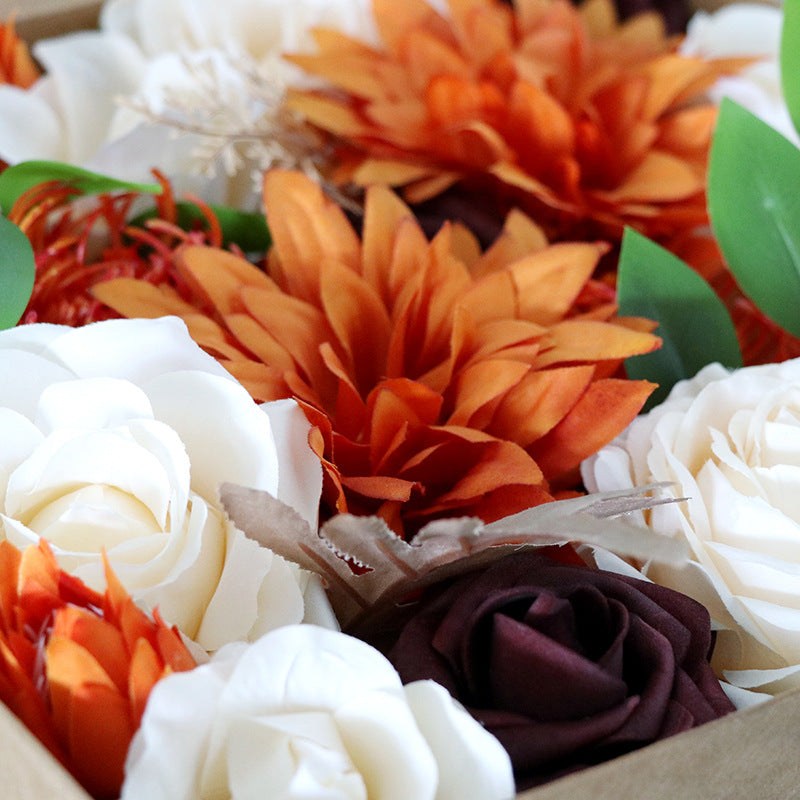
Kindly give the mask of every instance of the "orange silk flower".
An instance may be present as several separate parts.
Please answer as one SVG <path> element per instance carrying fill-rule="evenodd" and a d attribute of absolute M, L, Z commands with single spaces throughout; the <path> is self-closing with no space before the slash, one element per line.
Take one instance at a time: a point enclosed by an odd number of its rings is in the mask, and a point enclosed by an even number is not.
<path fill-rule="evenodd" d="M 16 34 L 13 17 L 4 24 L 0 22 L 0 84 L 9 84 L 27 89 L 39 78 L 39 72 L 30 56 L 27 46 Z"/>
<path fill-rule="evenodd" d="M 739 59 L 706 61 L 677 54 L 678 37 L 665 37 L 662 19 L 653 11 L 619 25 L 611 0 L 589 0 L 577 9 L 567 0 L 515 0 L 513 6 L 496 0 L 448 0 L 449 13 L 441 15 L 423 0 L 372 0 L 382 46 L 372 47 L 331 30 L 315 31 L 318 54 L 288 56 L 292 62 L 329 83 L 331 88 L 292 91 L 289 106 L 335 138 L 341 163 L 336 179 L 364 186 L 374 183 L 405 187 L 405 198 L 413 203 L 426 200 L 458 182 L 491 194 L 505 209 L 516 204 L 545 226 L 550 238 L 619 238 L 625 224 L 661 241 L 707 221 L 704 194 L 708 147 L 717 110 L 702 95 L 720 76 L 737 70 L 750 61 Z"/>
<path fill-rule="evenodd" d="M 66 182 L 52 181 L 35 185 L 19 197 L 9 212 L 9 217 L 29 238 L 35 254 L 36 276 L 32 294 L 22 318 L 22 324 L 40 322 L 79 326 L 117 316 L 90 294 L 89 288 L 97 282 L 123 276 L 159 282 L 176 277 L 172 267 L 173 251 L 182 242 L 222 245 L 223 237 L 218 219 L 203 201 L 192 195 L 191 200 L 198 206 L 205 223 L 188 232 L 178 227 L 179 212 L 170 182 L 154 169 L 154 174 L 163 190 L 156 198 L 155 218 L 139 226 L 130 222 L 132 205 L 142 196 L 136 192 L 99 196 L 79 205 L 72 202 L 81 195 Z"/>
<path fill-rule="evenodd" d="M 104 595 L 91 590 L 79 580 L 60 570 L 46 542 L 21 552 L 5 540 L 0 543 L 0 698 L 96 798 L 118 798 L 127 751 L 154 683 L 171 672 L 191 669 L 196 665 L 176 630 L 166 626 L 155 613 L 155 622 L 137 608 L 108 567 L 106 571 L 108 587 Z"/>
<path fill-rule="evenodd" d="M 471 514 L 489 521 L 553 498 L 553 491 L 573 486 L 579 462 L 616 436 L 640 410 L 653 384 L 615 377 L 624 358 L 653 350 L 660 344 L 649 321 L 614 319 L 615 305 L 588 302 L 593 310 L 579 314 L 580 303 L 599 289 L 589 278 L 607 246 L 599 243 L 565 243 L 549 246 L 539 228 L 519 212 L 511 215 L 501 236 L 485 254 L 465 227 L 447 224 L 429 243 L 409 209 L 388 188 L 372 187 L 367 192 L 362 241 L 340 208 L 325 197 L 319 187 L 300 173 L 274 170 L 265 177 L 264 201 L 274 242 L 266 274 L 240 257 L 216 248 L 185 245 L 176 252 L 174 266 L 186 291 L 124 278 L 96 284 L 93 293 L 124 316 L 154 317 L 172 313 L 183 317 L 197 342 L 221 361 L 259 401 L 296 397 L 314 426 L 310 442 L 323 461 L 328 510 L 380 514 L 394 530 L 409 536 L 431 517 Z"/>

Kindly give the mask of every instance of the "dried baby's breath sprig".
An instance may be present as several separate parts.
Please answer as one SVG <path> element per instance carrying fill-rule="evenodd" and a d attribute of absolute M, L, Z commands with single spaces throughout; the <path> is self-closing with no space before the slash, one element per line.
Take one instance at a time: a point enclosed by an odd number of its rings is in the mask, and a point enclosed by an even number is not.
<path fill-rule="evenodd" d="M 327 137 L 307 123 L 285 104 L 286 91 L 292 79 L 292 68 L 277 55 L 272 55 L 259 62 L 248 56 L 215 51 L 181 58 L 185 79 L 177 86 L 165 86 L 159 94 L 117 98 L 117 102 L 142 116 L 147 123 L 162 125 L 170 129 L 175 137 L 192 134 L 198 140 L 191 151 L 190 172 L 214 178 L 221 168 L 229 178 L 244 170 L 249 172 L 255 191 L 259 192 L 264 171 L 275 167 L 297 169 L 322 186 L 337 203 L 356 213 L 361 213 L 361 202 L 333 185 L 328 176 L 333 155 Z"/>
<path fill-rule="evenodd" d="M 221 502 L 232 521 L 249 537 L 299 565 L 321 575 L 328 583 L 330 600 L 344 628 L 375 605 L 398 601 L 424 585 L 492 562 L 514 550 L 579 543 L 599 546 L 624 556 L 679 565 L 687 559 L 686 547 L 669 537 L 654 534 L 614 517 L 675 500 L 665 500 L 649 495 L 667 484 L 653 484 L 629 490 L 595 494 L 547 503 L 488 524 L 472 516 L 432 520 L 408 543 L 398 536 L 379 518 L 340 514 L 327 521 L 318 532 L 313 530 L 295 511 L 267 493 L 228 483 L 220 487 Z"/>

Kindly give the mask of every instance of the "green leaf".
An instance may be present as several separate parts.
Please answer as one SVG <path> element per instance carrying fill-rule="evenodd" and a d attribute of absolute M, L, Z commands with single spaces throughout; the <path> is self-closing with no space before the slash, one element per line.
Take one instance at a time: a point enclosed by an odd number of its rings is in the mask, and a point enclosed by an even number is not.
<path fill-rule="evenodd" d="M 655 333 L 663 338 L 663 348 L 651 353 L 626 359 L 626 370 L 630 378 L 656 381 L 660 386 L 649 398 L 646 409 L 660 403 L 677 381 L 692 377 L 706 364 L 717 361 L 732 369 L 743 364 L 734 326 L 724 306 L 707 283 L 683 261 L 632 229 L 627 229 L 623 237 L 617 280 L 618 301 L 621 315 L 647 317 L 660 323 Z"/>
<path fill-rule="evenodd" d="M 264 215 L 259 213 L 241 211 L 226 206 L 208 205 L 219 221 L 223 235 L 223 246 L 227 247 L 231 244 L 237 244 L 245 253 L 266 253 L 271 245 L 271 236 Z M 207 228 L 207 221 L 205 216 L 196 204 L 182 201 L 175 204 L 178 211 L 177 224 L 186 231 L 198 228 Z M 155 209 L 150 209 L 137 216 L 131 224 L 142 226 L 146 220 L 154 218 L 158 215 Z"/>
<path fill-rule="evenodd" d="M 800 0 L 784 0 L 783 7 L 783 23 L 780 47 L 780 58 L 781 78 L 783 94 L 791 117 L 796 130 L 800 131 Z"/>
<path fill-rule="evenodd" d="M 52 181 L 58 181 L 74 186 L 81 194 L 95 194 L 116 191 L 131 191 L 154 194 L 160 194 L 161 188 L 158 184 L 126 182 L 86 170 L 66 163 L 51 161 L 27 161 L 7 168 L 0 175 L 0 208 L 4 213 L 8 213 L 16 200 L 27 190 L 41 183 Z"/>
<path fill-rule="evenodd" d="M 35 273 L 35 260 L 32 247 L 26 235 L 15 225 L 4 217 L 0 215 L 0 329 L 12 328 L 20 319 L 30 298 L 34 283 Z"/>
<path fill-rule="evenodd" d="M 749 112 L 729 100 L 723 100 L 712 144 L 709 175 L 708 204 L 713 229 L 727 263 L 743 291 L 772 320 L 796 336 L 800 335 L 800 178 L 800 150 L 774 130 Z"/>

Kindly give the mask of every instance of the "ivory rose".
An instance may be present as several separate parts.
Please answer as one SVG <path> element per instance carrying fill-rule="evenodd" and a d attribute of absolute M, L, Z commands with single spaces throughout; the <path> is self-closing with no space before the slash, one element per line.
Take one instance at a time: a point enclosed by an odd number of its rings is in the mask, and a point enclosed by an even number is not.
<path fill-rule="evenodd" d="M 223 800 L 327 798 L 338 800 L 499 800 L 515 795 L 509 758 L 498 742 L 452 700 L 445 689 L 432 681 L 420 681 L 404 687 L 390 663 L 376 650 L 351 636 L 308 625 L 279 628 L 250 645 L 235 643 L 221 650 L 209 663 L 188 673 L 172 675 L 155 687 L 128 755 L 122 800 Z"/>
<path fill-rule="evenodd" d="M 660 481 L 672 482 L 665 495 L 686 500 L 656 507 L 643 515 L 643 521 L 657 532 L 687 540 L 693 560 L 681 570 L 663 565 L 635 565 L 650 579 L 683 592 L 705 604 L 719 630 L 713 664 L 735 686 L 772 693 L 800 684 L 800 437 L 800 359 L 729 372 L 718 364 L 707 365 L 691 380 L 678 383 L 663 404 L 636 419 L 620 437 L 582 464 L 582 474 L 589 491 L 605 491 Z M 598 554 L 600 566 L 626 568 L 607 554 Z"/>
<path fill-rule="evenodd" d="M 227 481 L 266 490 L 295 508 L 313 526 L 322 485 L 320 464 L 307 445 L 308 424 L 294 403 L 255 404 L 240 384 L 192 341 L 184 324 L 173 317 L 156 320 L 112 320 L 76 329 L 42 324 L 17 327 L 0 334 L 0 534 L 20 548 L 47 538 L 61 566 L 97 590 L 104 586 L 103 549 L 123 585 L 139 603 L 158 608 L 163 618 L 210 651 L 231 640 L 254 638 L 275 626 L 301 621 L 304 616 L 304 591 L 320 619 L 327 618 L 323 590 L 302 571 L 250 540 L 228 521 L 218 502 L 217 487 Z"/>

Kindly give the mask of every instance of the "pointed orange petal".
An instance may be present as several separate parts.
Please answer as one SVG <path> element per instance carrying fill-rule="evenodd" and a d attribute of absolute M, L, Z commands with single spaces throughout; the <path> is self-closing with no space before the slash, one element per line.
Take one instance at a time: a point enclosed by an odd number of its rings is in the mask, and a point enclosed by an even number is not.
<path fill-rule="evenodd" d="M 574 406 L 590 384 L 594 374 L 594 368 L 589 365 L 530 372 L 502 399 L 487 430 L 499 438 L 510 439 L 527 448 L 554 428 Z"/>
<path fill-rule="evenodd" d="M 357 387 L 365 397 L 371 388 L 386 374 L 386 358 L 391 330 L 391 323 L 386 308 L 378 294 L 367 281 L 347 267 L 334 261 L 326 261 L 321 266 L 320 297 L 324 312 L 342 350 L 347 354 L 349 366 Z"/>
<path fill-rule="evenodd" d="M 170 315 L 183 316 L 196 313 L 194 306 L 178 298 L 176 294 L 167 287 L 158 287 L 148 282 L 132 278 L 116 278 L 96 284 L 89 290 L 94 297 L 120 314 L 129 318 L 145 318 L 150 319 Z"/>
<path fill-rule="evenodd" d="M 429 509 L 431 513 L 462 505 L 507 485 L 525 485 L 538 486 L 543 483 L 542 473 L 536 463 L 524 450 L 514 443 L 506 441 L 495 440 L 486 443 L 480 447 L 481 457 L 457 482 L 453 487 L 441 495 L 436 504 Z"/>
<path fill-rule="evenodd" d="M 407 32 L 415 28 L 428 26 L 436 18 L 442 19 L 435 10 L 424 0 L 404 0 L 401 4 L 394 0 L 373 0 L 372 5 L 374 18 L 378 28 L 381 39 L 389 51 L 396 55 L 399 51 L 402 43 Z"/>
<path fill-rule="evenodd" d="M 286 267 L 280 278 L 276 276 L 276 281 L 298 298 L 317 304 L 319 301 L 319 268 L 323 258 L 337 261 L 356 271 L 360 271 L 360 241 L 341 208 L 326 198 L 319 186 L 300 173 L 286 170 L 271 170 L 265 175 L 263 195 L 269 226 L 280 263 Z"/>
<path fill-rule="evenodd" d="M 497 407 L 509 391 L 519 383 L 529 370 L 528 365 L 520 362 L 492 359 L 478 363 L 466 368 L 459 376 L 456 388 L 455 408 L 448 420 L 448 424 L 468 426 L 480 429 L 486 429 Z"/>
<path fill-rule="evenodd" d="M 68 606 L 56 612 L 52 635 L 71 640 L 88 652 L 100 663 L 119 691 L 125 693 L 127 686 L 129 663 L 129 655 L 120 631 L 104 619 L 89 611 L 72 606 Z"/>
<path fill-rule="evenodd" d="M 277 291 L 277 286 L 268 276 L 244 258 L 218 248 L 197 245 L 181 247 L 176 254 L 176 265 L 191 287 L 209 301 L 221 315 L 242 311 L 239 299 L 240 289 L 244 286 L 250 286 L 269 291 Z"/>
<path fill-rule="evenodd" d="M 290 89 L 286 95 L 286 104 L 288 108 L 297 113 L 322 129 L 344 138 L 364 136 L 370 134 L 371 126 L 362 119 L 357 112 L 338 101 L 325 97 L 306 92 Z"/>
<path fill-rule="evenodd" d="M 347 370 L 329 343 L 325 342 L 320 347 L 320 354 L 328 370 L 338 379 L 338 383 L 333 414 L 338 432 L 354 441 L 361 438 L 366 420 L 366 405 Z"/>
<path fill-rule="evenodd" d="M 323 400 L 334 393 L 335 385 L 320 355 L 319 346 L 326 341 L 333 341 L 335 337 L 323 313 L 312 305 L 289 294 L 269 293 L 266 301 L 262 290 L 244 289 L 241 294 L 247 310 L 253 317 L 293 358 L 296 370 L 317 392 Z"/>
<path fill-rule="evenodd" d="M 141 639 L 137 641 L 131 657 L 129 679 L 126 688 L 130 705 L 131 718 L 134 729 L 138 727 L 149 695 L 155 683 L 165 675 L 164 665 L 153 647 L 145 640 Z"/>
<path fill-rule="evenodd" d="M 710 83 L 717 79 L 712 74 L 707 62 L 698 58 L 691 58 L 675 54 L 667 54 L 645 65 L 645 71 L 651 80 L 651 87 L 642 114 L 645 120 L 654 120 L 661 116 L 688 86 L 707 76 L 711 77 Z"/>
<path fill-rule="evenodd" d="M 662 202 L 682 200 L 701 192 L 704 187 L 704 182 L 684 160 L 670 154 L 654 150 L 649 152 L 642 163 L 614 190 L 594 192 L 595 196 L 611 203 L 638 202 Z"/>
<path fill-rule="evenodd" d="M 547 247 L 548 242 L 543 230 L 527 216 L 517 209 L 513 209 L 507 217 L 501 234 L 470 271 L 475 279 L 479 279 L 524 257 L 537 252 Z"/>
<path fill-rule="evenodd" d="M 18 602 L 17 589 L 19 570 L 22 558 L 22 552 L 5 539 L 0 542 L 0 631 L 9 631 L 14 628 L 15 610 Z"/>
<path fill-rule="evenodd" d="M 648 333 L 632 330 L 624 326 L 588 320 L 568 320 L 552 326 L 542 342 L 542 350 L 532 365 L 536 370 L 559 363 L 572 362 L 590 362 L 609 359 L 622 359 L 630 356 L 650 352 L 660 346 L 660 339 Z"/>
<path fill-rule="evenodd" d="M 338 88 L 359 98 L 379 100 L 385 96 L 385 88 L 378 77 L 371 68 L 374 61 L 381 57 L 374 52 L 349 54 L 340 50 L 332 53 L 317 55 L 291 54 L 284 58 L 309 74 L 320 76 Z"/>
<path fill-rule="evenodd" d="M 263 364 L 251 361 L 227 361 L 222 364 L 244 387 L 256 402 L 264 402 L 272 400 L 283 399 L 291 396 L 291 392 L 282 376 Z"/>
<path fill-rule="evenodd" d="M 48 676 L 54 723 L 68 751 L 70 764 L 77 777 L 94 796 L 117 797 L 122 783 L 124 762 L 134 730 L 126 697 L 122 696 L 94 659 L 84 650 L 69 640 L 54 636 L 48 643 L 46 655 Z"/>
<path fill-rule="evenodd" d="M 526 82 L 518 82 L 513 88 L 509 101 L 509 124 L 513 127 L 514 133 L 525 146 L 525 157 L 533 157 L 538 164 L 560 155 L 573 153 L 575 146 L 575 129 L 571 116 L 556 98 L 545 90 Z"/>
<path fill-rule="evenodd" d="M 366 158 L 353 173 L 352 178 L 353 182 L 360 186 L 382 185 L 395 186 L 403 186 L 428 177 L 432 174 L 438 175 L 440 170 L 417 163 L 388 159 Z"/>
<path fill-rule="evenodd" d="M 550 246 L 511 265 L 508 270 L 512 275 L 519 304 L 518 316 L 541 325 L 552 325 L 565 315 L 593 272 L 600 258 L 609 248 L 604 244 L 580 243 L 561 243 Z"/>
<path fill-rule="evenodd" d="M 294 359 L 286 347 L 281 344 L 252 317 L 248 314 L 232 314 L 225 317 L 225 322 L 231 332 L 242 345 L 261 361 L 272 369 L 281 372 L 294 369 Z M 269 295 L 262 295 L 262 299 L 267 299 Z"/>
<path fill-rule="evenodd" d="M 372 186 L 366 190 L 362 252 L 362 272 L 365 280 L 378 290 L 379 295 L 388 308 L 391 303 L 389 285 L 389 278 L 397 232 L 400 227 L 405 221 L 414 224 L 412 211 L 394 193 L 382 186 Z"/>
<path fill-rule="evenodd" d="M 415 488 L 420 486 L 414 482 L 387 476 L 341 476 L 341 482 L 344 487 L 366 498 L 403 502 L 407 502 Z"/>
<path fill-rule="evenodd" d="M 585 459 L 607 444 L 627 426 L 639 412 L 656 385 L 648 382 L 613 379 L 606 379 L 593 382 L 563 420 L 545 436 L 530 447 L 529 451 L 541 468 L 547 480 L 553 480 L 576 467 Z"/>

